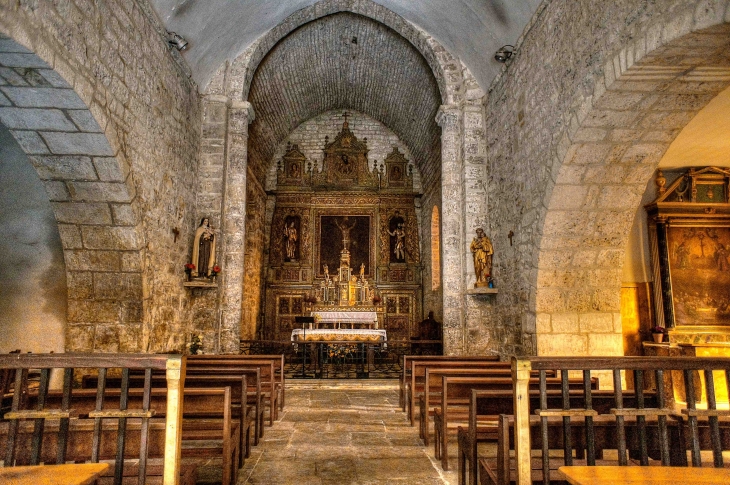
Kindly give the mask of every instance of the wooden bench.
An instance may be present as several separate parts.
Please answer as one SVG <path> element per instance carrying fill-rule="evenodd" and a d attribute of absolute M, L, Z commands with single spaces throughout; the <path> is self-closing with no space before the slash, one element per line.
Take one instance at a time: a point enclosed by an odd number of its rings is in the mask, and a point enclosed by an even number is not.
<path fill-rule="evenodd" d="M 16 369 L 11 408 L 4 416 L 3 426 L 5 438 L 0 441 L 3 447 L 5 467 L 25 460 L 30 465 L 40 465 L 43 454 L 43 443 L 54 442 L 57 452 L 49 459 L 50 463 L 61 464 L 67 462 L 67 452 L 78 435 L 69 431 L 73 420 L 74 426 L 83 421 L 89 428 L 88 436 L 81 442 L 89 452 L 89 461 L 96 462 L 100 460 L 103 429 L 110 421 L 114 421 L 116 446 L 110 455 L 114 461 L 114 484 L 121 484 L 125 476 L 124 469 L 127 456 L 135 456 L 138 474 L 136 482 L 140 485 L 146 483 L 151 470 L 147 468 L 150 441 L 140 438 L 134 453 L 133 433 L 127 433 L 128 421 L 134 421 L 132 426 L 141 429 L 137 436 L 146 436 L 147 430 L 154 426 L 161 427 L 158 452 L 164 459 L 164 466 L 160 471 L 163 485 L 179 484 L 181 471 L 180 466 L 182 423 L 182 395 L 185 370 L 185 358 L 181 356 L 137 354 L 21 354 L 17 355 L 0 355 L 0 369 Z M 105 409 L 97 406 L 87 419 L 81 420 L 75 415 L 72 388 L 74 372 L 87 372 L 92 369 L 104 379 L 109 369 L 117 370 L 128 377 L 130 369 L 143 369 L 146 376 L 151 378 L 152 370 L 166 370 L 166 384 L 165 419 L 152 422 L 154 411 L 150 407 L 151 386 L 145 384 L 141 409 L 128 409 L 126 398 L 121 399 L 116 409 Z M 51 369 L 62 369 L 63 379 L 62 398 L 60 408 L 47 408 L 44 400 L 49 393 Z M 28 374 L 31 369 L 39 369 L 38 393 L 40 401 L 34 410 L 25 406 L 25 397 L 29 392 Z M 28 452 L 20 453 L 23 436 L 28 436 Z M 55 426 L 58 430 L 54 436 L 44 433 Z M 125 449 L 125 443 L 132 447 Z"/>
<path fill-rule="evenodd" d="M 418 395 L 419 419 L 419 429 L 420 437 L 424 440 L 424 444 L 428 447 L 430 434 L 430 423 L 429 418 L 433 418 L 433 410 L 441 404 L 442 381 L 442 376 L 483 377 L 503 377 L 511 379 L 511 369 L 501 365 L 497 367 L 477 363 L 474 367 L 453 368 L 449 367 L 426 367 L 424 382 L 423 393 Z"/>
<path fill-rule="evenodd" d="M 483 359 L 469 359 L 463 360 L 458 360 L 454 359 L 433 361 L 412 359 L 411 366 L 411 373 L 410 378 L 405 390 L 405 398 L 407 411 L 411 426 L 415 426 L 415 413 L 417 398 L 423 392 L 425 384 L 425 372 L 427 368 L 475 368 L 477 365 L 485 368 L 501 368 L 505 369 L 509 368 L 509 363 Z"/>
<path fill-rule="evenodd" d="M 411 355 L 404 355 L 403 358 L 401 376 L 399 380 L 399 404 L 404 412 L 408 411 L 406 396 L 406 392 L 411 383 L 412 362 L 419 360 L 428 360 L 433 362 L 446 361 L 464 361 L 469 360 L 474 362 L 499 361 L 499 356 L 433 356 Z"/>
<path fill-rule="evenodd" d="M 552 481 L 563 483 L 563 478 L 558 469 L 566 460 L 576 466 L 618 466 L 618 459 L 604 459 L 601 452 L 612 448 L 618 434 L 618 429 L 614 417 L 606 415 L 599 415 L 592 421 L 592 436 L 590 442 L 596 453 L 596 457 L 590 461 L 586 452 L 589 442 L 587 438 L 588 430 L 584 422 L 578 422 L 572 425 L 566 435 L 563 426 L 563 419 L 558 416 L 548 417 L 544 434 L 540 430 L 543 426 L 540 416 L 531 416 L 529 426 L 537 432 L 531 434 L 531 450 L 549 449 L 554 458 L 550 462 L 547 476 L 540 458 L 531 458 L 531 482 L 548 483 Z M 514 447 L 514 416 L 500 414 L 497 425 L 497 458 L 479 458 L 480 484 L 509 485 L 516 480 L 515 458 L 510 456 L 510 449 Z M 659 453 L 657 436 L 658 429 L 656 420 L 646 421 L 642 436 L 639 431 L 635 417 L 625 422 L 624 433 L 628 451 L 636 451 L 643 446 L 652 455 Z M 681 429 L 676 422 L 670 422 L 668 429 L 669 436 L 676 440 Z M 640 460 L 630 457 L 626 459 L 626 465 L 640 465 Z"/>
<path fill-rule="evenodd" d="M 202 464 L 212 458 L 222 460 L 223 484 L 235 483 L 239 466 L 239 451 L 241 430 L 237 419 L 233 419 L 231 407 L 231 387 L 222 388 L 188 389 L 183 392 L 182 457 L 203 459 Z M 126 401 L 126 409 L 143 409 L 145 394 L 142 389 L 130 389 L 125 397 L 120 389 L 105 389 L 101 396 L 97 390 L 75 388 L 72 392 L 73 412 L 77 418 L 71 422 L 70 433 L 88 436 L 93 427 L 93 417 L 118 408 L 123 396 Z M 157 422 L 165 418 L 167 397 L 165 389 L 153 389 L 148 398 L 148 407 Z M 80 446 L 67 448 L 67 459 L 74 461 L 90 460 L 91 450 L 81 438 L 72 441 Z M 164 432 L 156 431 L 148 436 L 148 454 L 150 458 L 161 457 L 159 452 L 164 441 Z M 48 429 L 42 449 L 44 460 L 52 460 L 58 451 Z M 63 400 L 63 391 L 49 391 L 45 398 L 44 407 L 49 408 L 60 408 Z M 26 397 L 27 409 L 37 409 L 40 401 L 38 393 L 31 391 Z M 139 432 L 141 428 L 130 418 L 126 440 L 130 440 L 132 432 Z M 30 450 L 29 433 L 23 443 L 19 445 L 19 450 Z M 110 431 L 105 439 L 112 443 L 118 439 Z M 111 458 L 106 455 L 100 455 L 100 460 Z M 18 439 L 23 441 L 22 432 Z M 18 456 L 28 456 L 21 452 Z M 247 426 L 250 431 L 250 419 Z"/>
<path fill-rule="evenodd" d="M 263 436 L 264 410 L 258 369 L 243 370 L 233 375 L 186 375 L 185 384 L 188 389 L 201 388 L 214 388 L 231 387 L 231 393 L 232 411 L 234 418 L 238 420 L 239 427 L 242 431 L 239 446 L 239 462 L 243 463 L 244 459 L 243 453 L 247 450 L 246 438 L 250 432 L 249 426 L 252 421 L 254 427 L 253 444 L 257 446 L 259 438 Z M 130 389 L 142 388 L 146 382 L 144 376 L 131 374 L 129 378 L 129 384 Z M 83 376 L 82 383 L 83 388 L 96 388 L 99 382 L 96 375 Z M 110 389 L 121 389 L 122 381 L 121 377 L 107 377 L 105 385 Z M 164 377 L 153 373 L 150 380 L 151 387 L 157 389 L 164 387 Z"/>
<path fill-rule="evenodd" d="M 202 354 L 198 355 L 193 355 L 188 357 L 188 367 L 193 368 L 197 367 L 199 363 L 218 367 L 221 363 L 224 365 L 228 364 L 233 365 L 237 362 L 249 363 L 256 360 L 271 360 L 274 367 L 274 374 L 276 378 L 277 386 L 280 392 L 279 406 L 279 410 L 283 410 L 285 403 L 285 373 L 284 369 L 285 363 L 285 358 L 284 354 L 237 355 L 223 355 Z"/>
<path fill-rule="evenodd" d="M 208 358 L 202 359 L 194 359 L 196 356 L 191 356 L 194 360 L 188 366 L 188 375 L 211 374 L 224 374 L 228 375 L 258 368 L 260 371 L 261 395 L 265 406 L 269 408 L 269 424 L 273 425 L 274 421 L 278 420 L 278 413 L 280 406 L 283 389 L 282 382 L 283 377 L 276 376 L 276 365 L 280 364 L 282 358 L 274 359 L 257 359 L 241 356 L 214 356 L 229 358 L 219 359 Z"/>
<path fill-rule="evenodd" d="M 448 434 L 456 434 L 458 426 L 468 423 L 469 413 L 469 402 L 473 389 L 482 390 L 494 390 L 513 391 L 513 378 L 484 377 L 442 376 L 442 389 L 440 405 L 434 409 L 434 428 L 435 432 L 434 445 L 436 458 L 441 460 L 441 464 L 444 471 L 449 470 L 448 449 Z M 547 389 L 560 389 L 564 385 L 569 389 L 580 389 L 584 384 L 582 380 L 556 378 L 536 379 L 532 378 L 527 382 L 533 386 L 545 385 Z M 598 382 L 594 377 L 589 383 L 593 388 L 597 388 Z"/>
<path fill-rule="evenodd" d="M 658 461 L 664 466 L 672 465 L 672 458 L 690 452 L 693 467 L 702 466 L 701 448 L 708 444 L 714 467 L 723 467 L 723 451 L 730 447 L 730 440 L 724 438 L 730 426 L 730 410 L 718 409 L 716 391 L 717 378 L 730 385 L 730 358 L 663 357 L 534 357 L 513 361 L 515 416 L 515 467 L 517 483 L 524 484 L 531 483 L 531 431 L 529 401 L 529 384 L 531 371 L 540 370 L 540 405 L 536 412 L 539 418 L 541 436 L 549 436 L 549 419 L 557 417 L 561 422 L 565 450 L 561 460 L 551 456 L 548 440 L 542 439 L 541 462 L 543 475 L 547 479 L 555 461 L 563 461 L 563 465 L 572 466 L 571 439 L 572 427 L 584 426 L 586 439 L 586 461 L 589 466 L 596 462 L 595 423 L 604 420 L 612 422 L 615 429 L 610 447 L 617 450 L 619 466 L 626 466 L 629 461 L 628 445 L 629 425 L 635 427 L 638 445 L 633 454 L 640 465 L 648 465 L 650 457 L 648 446 L 649 431 L 655 429 L 658 451 Z M 547 392 L 543 383 L 545 370 L 557 370 L 561 375 L 570 373 L 582 375 L 584 381 L 590 380 L 591 376 L 606 373 L 612 377 L 615 391 L 615 404 L 608 415 L 600 415 L 592 408 L 571 408 L 568 400 L 558 409 L 548 407 Z M 638 406 L 633 408 L 625 406 L 622 377 L 627 372 L 633 373 Z M 644 400 L 644 386 L 651 374 L 656 388 L 657 408 L 646 408 Z M 707 396 L 699 407 L 695 390 L 703 391 L 698 395 Z M 586 399 L 590 404 L 593 390 L 585 386 Z M 681 389 L 683 400 L 675 402 L 673 396 Z M 679 428 L 676 439 L 670 438 L 670 429 Z M 672 382 L 679 375 L 680 382 Z M 562 391 L 567 396 L 565 387 Z M 679 451 L 671 452 L 678 447 Z"/>
<path fill-rule="evenodd" d="M 457 427 L 459 485 L 467 484 L 467 470 L 468 472 L 468 483 L 474 485 L 478 483 L 477 470 L 477 451 L 478 443 L 498 441 L 497 423 L 499 414 L 514 413 L 514 397 L 512 391 L 481 390 L 473 389 L 470 397 L 468 424 L 463 427 Z M 592 406 L 598 413 L 609 413 L 615 402 L 615 398 L 613 390 L 596 390 L 592 395 Z M 570 390 L 568 394 L 571 408 L 585 407 L 585 397 L 583 392 L 579 390 Z M 563 405 L 563 396 L 561 390 L 547 390 L 548 407 L 559 407 Z M 531 410 L 538 409 L 540 401 L 539 390 L 530 390 L 529 397 Z M 656 407 L 656 393 L 650 391 L 645 393 L 645 407 Z M 624 397 L 624 405 L 636 407 L 636 395 L 628 392 Z"/>

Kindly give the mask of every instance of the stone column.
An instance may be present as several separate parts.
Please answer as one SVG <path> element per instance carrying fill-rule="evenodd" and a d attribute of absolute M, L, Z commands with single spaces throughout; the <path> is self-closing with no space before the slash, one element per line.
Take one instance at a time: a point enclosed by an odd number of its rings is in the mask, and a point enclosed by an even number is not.
<path fill-rule="evenodd" d="M 442 194 L 442 262 L 443 272 L 442 276 L 443 294 L 443 331 L 444 353 L 448 355 L 459 355 L 464 353 L 465 295 L 465 275 L 464 193 L 462 139 L 462 112 L 457 105 L 442 105 L 435 119 L 442 129 L 441 143 L 442 149 L 441 157 L 442 165 L 441 186 Z"/>
<path fill-rule="evenodd" d="M 242 295 L 244 270 L 246 199 L 248 126 L 254 119 L 253 108 L 249 102 L 235 101 L 229 105 L 224 168 L 224 184 L 221 228 L 222 242 L 223 268 L 221 286 L 219 290 L 219 321 L 217 351 L 221 353 L 238 353 L 242 310 Z"/>

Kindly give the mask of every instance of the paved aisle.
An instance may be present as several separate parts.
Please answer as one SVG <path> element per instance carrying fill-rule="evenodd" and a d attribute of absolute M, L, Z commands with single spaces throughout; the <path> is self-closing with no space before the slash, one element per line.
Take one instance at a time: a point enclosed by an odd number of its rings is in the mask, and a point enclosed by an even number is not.
<path fill-rule="evenodd" d="M 411 484 L 416 485 L 457 484 L 456 471 L 444 473 L 433 457 L 433 448 L 426 449 L 419 438 L 417 428 L 409 425 L 403 412 L 398 407 L 398 385 L 396 380 L 331 380 L 303 381 L 287 380 L 286 406 L 280 421 L 266 428 L 263 442 L 252 449 L 251 456 L 239 474 L 238 484 L 289 484 L 304 485 L 315 484 L 330 485 Z"/>

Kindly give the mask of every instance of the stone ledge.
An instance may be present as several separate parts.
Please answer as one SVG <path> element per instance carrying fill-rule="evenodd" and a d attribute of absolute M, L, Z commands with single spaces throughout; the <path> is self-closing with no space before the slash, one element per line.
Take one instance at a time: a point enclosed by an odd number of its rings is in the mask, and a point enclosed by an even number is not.
<path fill-rule="evenodd" d="M 498 290 L 499 289 L 495 288 L 481 287 L 483 288 L 476 288 L 468 289 L 466 293 L 469 295 L 481 295 L 498 294 Z"/>
<path fill-rule="evenodd" d="M 218 286 L 217 282 L 211 282 L 195 281 L 192 281 L 188 282 L 184 282 L 183 285 L 185 287 L 204 288 L 218 288 Z"/>

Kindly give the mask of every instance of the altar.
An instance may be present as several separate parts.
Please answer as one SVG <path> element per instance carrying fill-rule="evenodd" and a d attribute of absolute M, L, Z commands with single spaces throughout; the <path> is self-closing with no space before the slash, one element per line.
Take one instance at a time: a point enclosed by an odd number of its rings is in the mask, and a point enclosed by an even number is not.
<path fill-rule="evenodd" d="M 344 342 L 366 343 L 387 342 L 387 331 L 383 329 L 313 329 L 309 330 L 303 329 L 293 329 L 291 337 L 292 342 L 299 342 L 303 341 L 310 342 L 327 342 L 331 341 Z"/>
<path fill-rule="evenodd" d="M 373 367 L 374 357 L 376 349 L 383 350 L 387 348 L 387 334 L 385 329 L 293 329 L 291 339 L 295 348 L 302 353 L 302 370 L 301 377 L 307 377 L 307 358 L 315 377 L 320 378 L 330 374 L 347 373 L 348 369 L 353 370 L 358 378 L 368 377 L 370 369 Z"/>
<path fill-rule="evenodd" d="M 342 328 L 342 324 L 348 325 L 354 329 L 356 325 L 363 327 L 378 329 L 378 313 L 374 311 L 313 311 L 310 315 L 314 318 L 315 328 L 319 328 L 319 324 L 332 324 L 333 328 Z"/>

